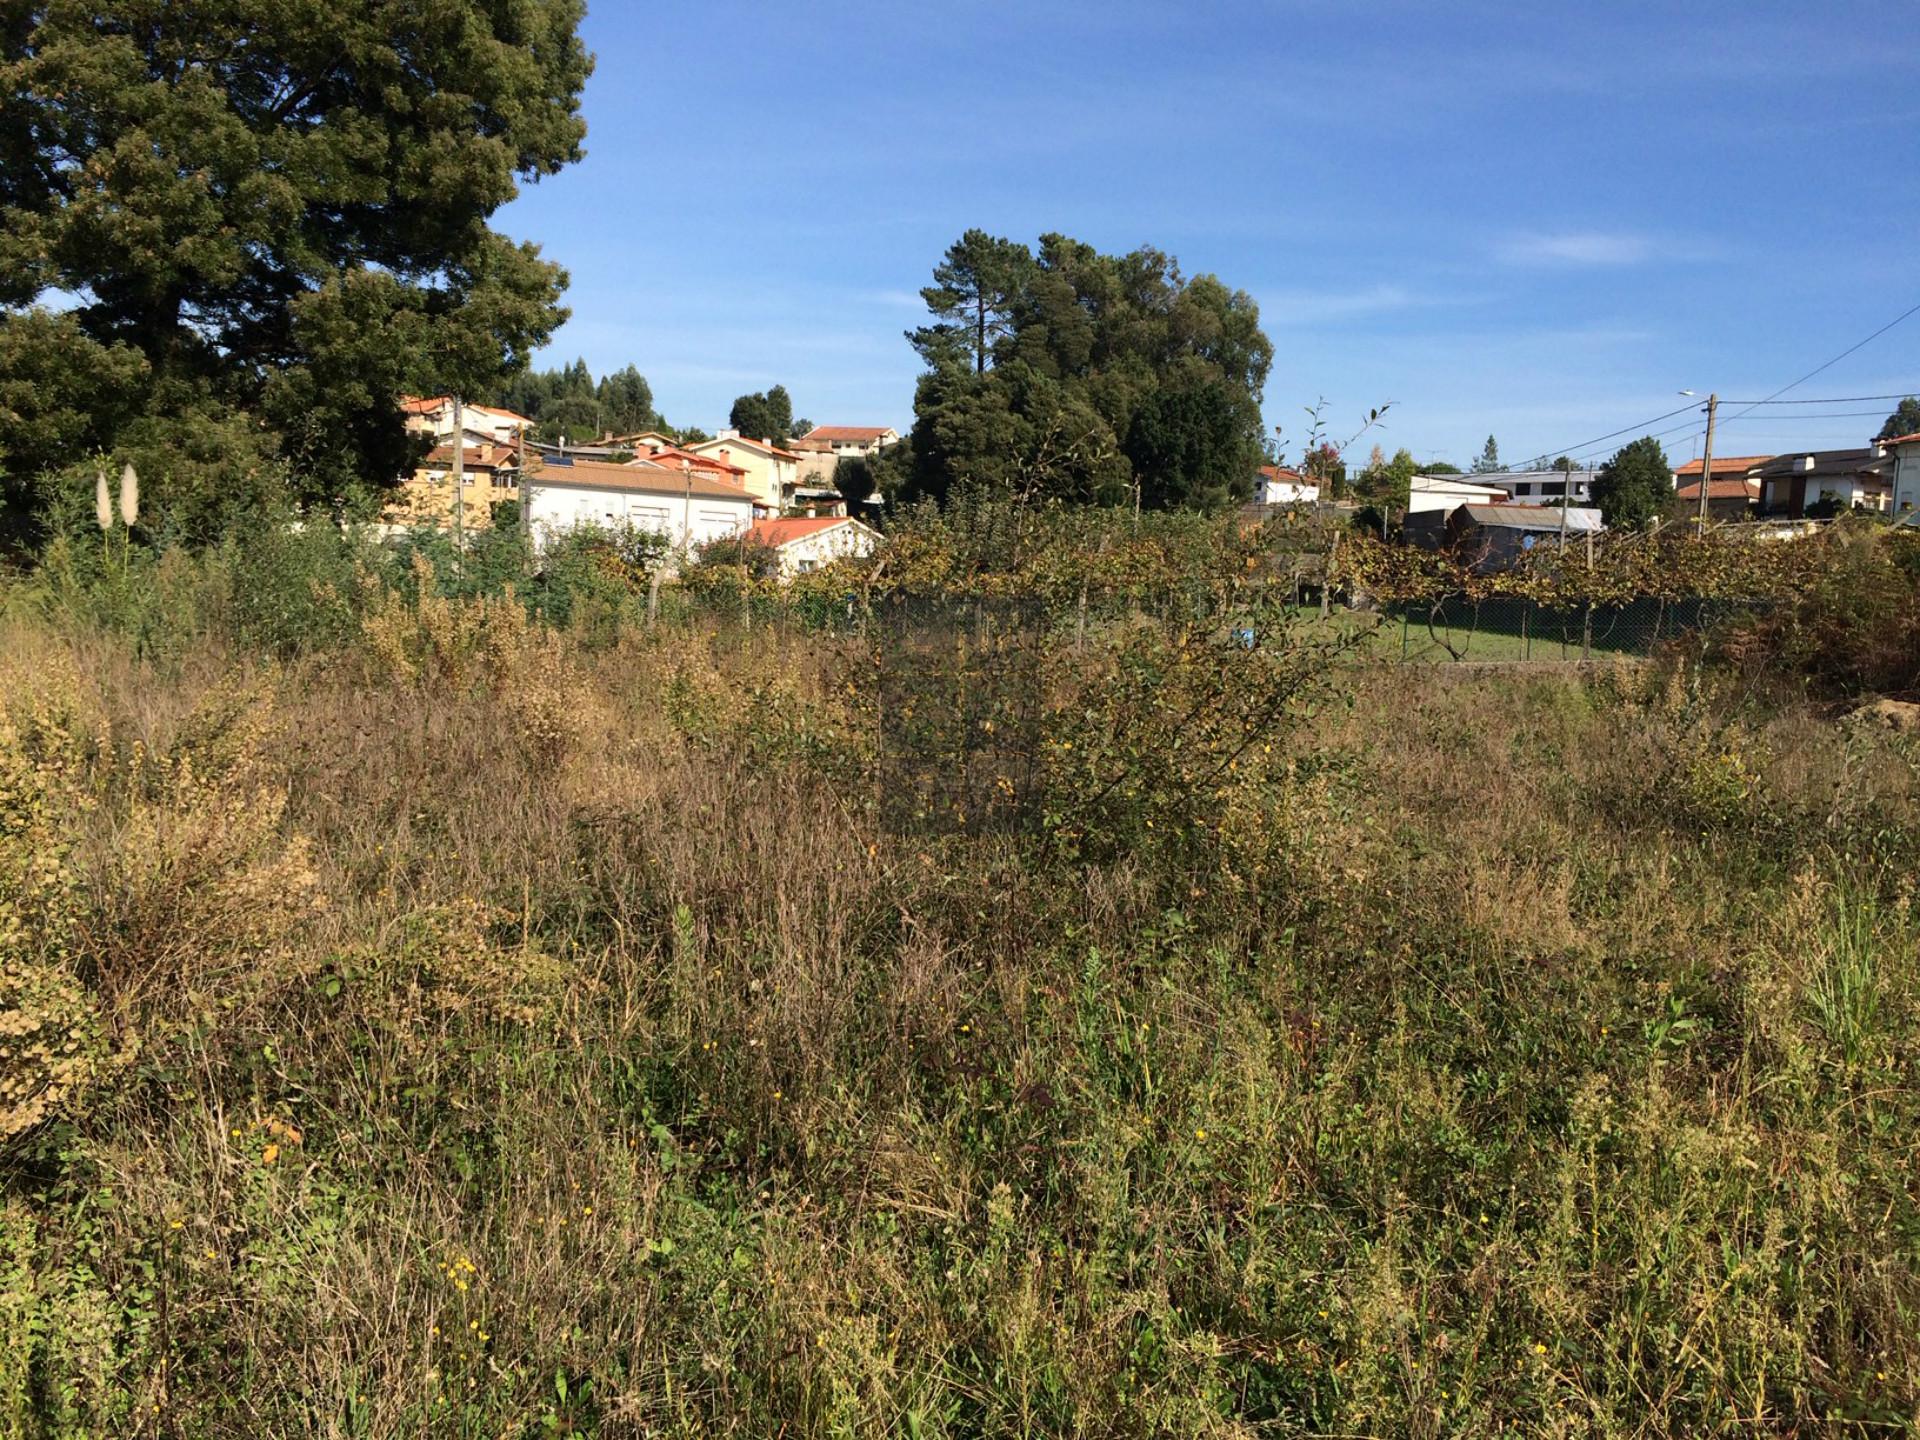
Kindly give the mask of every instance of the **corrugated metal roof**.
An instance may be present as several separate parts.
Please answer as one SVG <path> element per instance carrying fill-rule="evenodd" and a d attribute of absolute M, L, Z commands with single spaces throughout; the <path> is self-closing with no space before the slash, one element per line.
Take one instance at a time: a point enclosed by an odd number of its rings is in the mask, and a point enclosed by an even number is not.
<path fill-rule="evenodd" d="M 1568 533 L 1598 532 L 1605 529 L 1600 510 L 1583 507 L 1538 506 L 1510 504 L 1492 505 L 1464 504 L 1452 512 L 1454 518 L 1465 512 L 1468 522 L 1488 527 L 1559 533 L 1563 529 Z"/>

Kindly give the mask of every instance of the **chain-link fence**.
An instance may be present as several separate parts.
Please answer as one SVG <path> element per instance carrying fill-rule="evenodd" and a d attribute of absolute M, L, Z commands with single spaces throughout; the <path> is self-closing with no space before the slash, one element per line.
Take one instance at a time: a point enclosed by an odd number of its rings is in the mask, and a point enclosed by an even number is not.
<path fill-rule="evenodd" d="M 1312 601 L 1269 609 L 1264 623 L 1323 624 L 1360 635 L 1359 653 L 1369 658 L 1424 663 L 1576 662 L 1620 656 L 1640 658 L 1758 609 L 1757 602 L 1641 599 L 1614 605 L 1558 607 L 1510 595 L 1477 600 L 1453 594 L 1434 604 L 1412 603 L 1365 611 Z M 1146 595 L 1111 593 L 1058 604 L 1031 597 L 806 592 L 788 595 L 772 591 L 672 596 L 662 607 L 663 620 L 707 619 L 751 629 L 769 625 L 820 634 L 862 635 L 884 642 L 1003 644 L 1009 639 L 1074 644 L 1094 628 L 1128 620 L 1241 626 L 1245 612 L 1197 586 Z"/>
<path fill-rule="evenodd" d="M 1382 640 L 1397 641 L 1398 656 L 1409 661 L 1578 661 L 1615 656 L 1647 657 L 1664 645 L 1679 641 L 1754 610 L 1752 605 L 1726 601 L 1639 599 L 1622 604 L 1558 608 L 1521 597 L 1495 597 L 1479 600 L 1452 595 L 1436 605 L 1396 606 L 1384 615 Z"/>

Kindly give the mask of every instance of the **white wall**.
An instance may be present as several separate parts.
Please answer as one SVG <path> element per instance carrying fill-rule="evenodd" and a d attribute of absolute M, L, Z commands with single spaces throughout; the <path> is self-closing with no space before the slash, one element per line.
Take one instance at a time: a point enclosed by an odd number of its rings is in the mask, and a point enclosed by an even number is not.
<path fill-rule="evenodd" d="M 550 472 L 527 481 L 523 487 L 529 525 L 538 545 L 544 547 L 552 537 L 583 524 L 616 530 L 623 527 L 666 535 L 674 547 L 695 546 L 744 531 L 752 524 L 752 500 L 744 495 L 737 499 L 693 495 L 690 505 L 685 494 L 659 494 L 558 483 Z"/>
<path fill-rule="evenodd" d="M 1920 512 L 1920 441 L 1896 447 L 1891 510 L 1896 517 L 1906 513 Z"/>
<path fill-rule="evenodd" d="M 1319 496 L 1319 487 L 1315 485 L 1262 478 L 1257 484 L 1255 504 L 1287 504 L 1316 502 Z"/>
<path fill-rule="evenodd" d="M 1417 476 L 1411 481 L 1407 514 L 1415 514 L 1433 511 L 1450 512 L 1463 503 L 1495 503 L 1505 494 L 1499 487 L 1470 480 L 1466 477 Z"/>
<path fill-rule="evenodd" d="M 781 547 L 778 552 L 781 576 L 786 578 L 820 568 L 838 559 L 863 557 L 872 554 L 877 540 L 873 531 L 855 521 L 804 536 Z"/>

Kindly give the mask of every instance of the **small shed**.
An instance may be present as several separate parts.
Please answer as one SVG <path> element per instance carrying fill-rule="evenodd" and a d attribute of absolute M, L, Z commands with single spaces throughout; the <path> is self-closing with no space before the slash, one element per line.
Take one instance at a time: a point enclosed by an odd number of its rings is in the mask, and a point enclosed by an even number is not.
<path fill-rule="evenodd" d="M 1542 506 L 1510 504 L 1462 504 L 1449 514 L 1445 530 L 1446 545 L 1479 572 L 1510 569 L 1540 546 L 1553 547 L 1599 533 L 1605 529 L 1600 510 L 1582 507 Z"/>

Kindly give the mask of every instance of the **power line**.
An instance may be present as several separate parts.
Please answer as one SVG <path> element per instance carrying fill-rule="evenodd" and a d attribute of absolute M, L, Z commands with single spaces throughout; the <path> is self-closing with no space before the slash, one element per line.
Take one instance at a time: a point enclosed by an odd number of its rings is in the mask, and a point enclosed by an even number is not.
<path fill-rule="evenodd" d="M 1748 403 L 1748 409 L 1773 402 L 1790 390 L 1828 369 L 1920 311 L 1920 303 L 1916 303 L 1866 337 L 1804 375 L 1777 390 L 1762 400 Z"/>
<path fill-rule="evenodd" d="M 1699 407 L 1689 404 L 1644 421 L 1635 423 L 1612 432 L 1572 445 L 1548 448 L 1571 458 L 1575 452 L 1584 450 L 1606 441 Z M 1514 467 L 1504 467 L 1510 471 Z M 1549 453 L 1543 449 L 1542 454 Z"/>
<path fill-rule="evenodd" d="M 1896 401 L 1912 398 L 1920 391 L 1920 386 L 1916 389 L 1896 394 L 1785 400 L 1773 399 L 1752 401 L 1730 400 L 1721 403 L 1732 405 L 1745 405 L 1751 408 L 1763 405 L 1809 405 L 1855 403 L 1892 400 Z"/>
<path fill-rule="evenodd" d="M 1810 420 L 1849 418 L 1885 418 L 1881 410 L 1856 410 L 1851 411 L 1756 415 L 1749 416 L 1744 413 L 1719 422 L 1725 424 L 1743 421 L 1750 423 L 1775 423 L 1790 424 Z"/>

